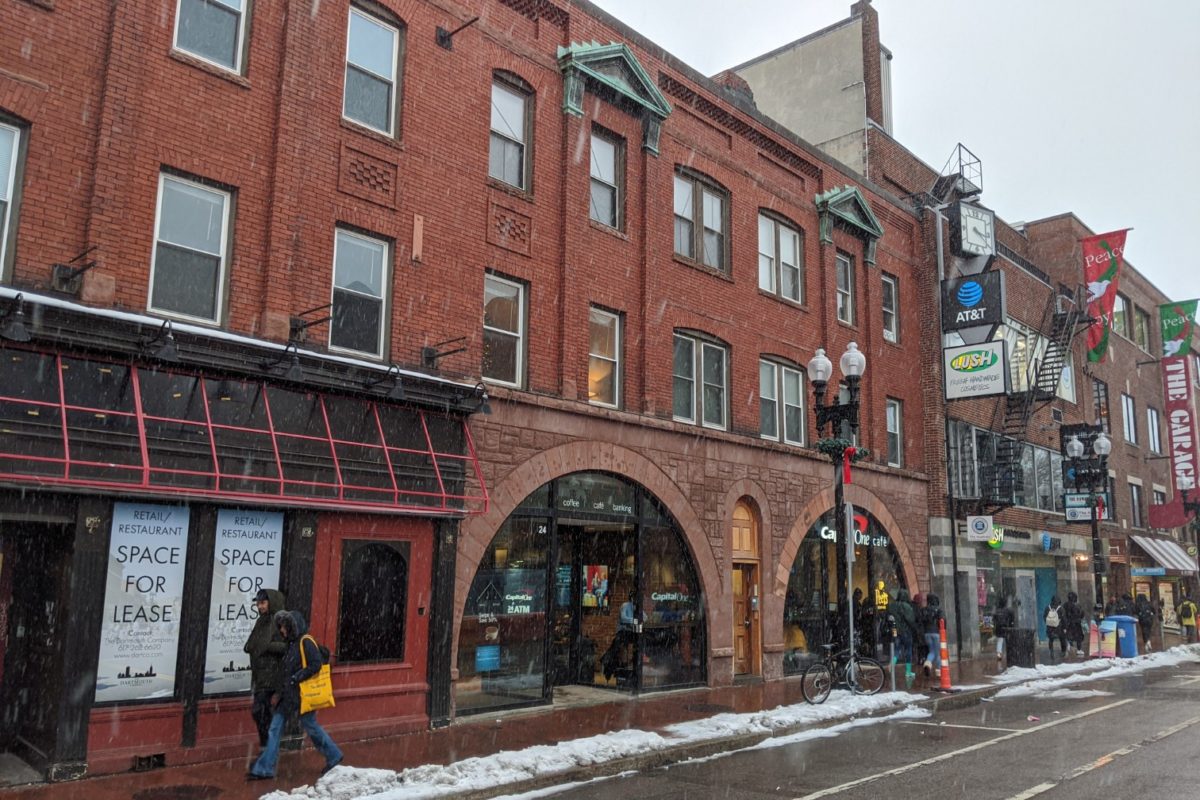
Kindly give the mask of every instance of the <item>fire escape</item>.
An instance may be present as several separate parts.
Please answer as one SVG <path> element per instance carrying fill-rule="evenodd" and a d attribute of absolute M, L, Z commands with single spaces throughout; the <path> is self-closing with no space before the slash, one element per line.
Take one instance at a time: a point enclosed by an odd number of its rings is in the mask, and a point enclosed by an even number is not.
<path fill-rule="evenodd" d="M 992 463 L 981 466 L 980 491 L 982 505 L 994 510 L 1014 505 L 1016 496 L 1024 493 L 1024 473 L 1021 462 L 1025 433 L 1034 414 L 1056 397 L 1063 370 L 1070 356 L 1072 341 L 1079 328 L 1092 322 L 1086 314 L 1081 290 L 1077 289 L 1075 296 L 1051 293 L 1038 331 L 1049 330 L 1044 354 L 1032 353 L 1021 381 L 996 407 L 991 429 L 1003 433 L 997 441 Z"/>

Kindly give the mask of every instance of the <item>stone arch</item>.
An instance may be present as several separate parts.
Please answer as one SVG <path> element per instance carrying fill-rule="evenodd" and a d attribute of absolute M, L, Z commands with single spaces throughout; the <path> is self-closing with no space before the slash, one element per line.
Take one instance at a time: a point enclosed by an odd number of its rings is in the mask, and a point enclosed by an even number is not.
<path fill-rule="evenodd" d="M 692 553 L 703 593 L 709 597 L 719 597 L 722 581 L 704 525 L 681 489 L 654 462 L 637 452 L 613 443 L 596 441 L 574 441 L 539 453 L 509 472 L 491 491 L 491 500 L 487 513 L 466 519 L 461 526 L 455 585 L 452 664 L 456 664 L 462 614 L 470 587 L 483 555 L 501 525 L 525 497 L 549 481 L 576 472 L 597 471 L 613 473 L 637 482 L 649 492 L 671 513 Z"/>
<path fill-rule="evenodd" d="M 814 496 L 805 504 L 792 527 L 782 548 L 776 569 L 773 593 L 780 597 L 785 596 L 790 572 L 804 537 L 813 524 L 835 504 L 835 489 L 829 486 Z M 886 530 L 899 557 L 907 585 L 914 591 L 918 585 L 913 557 L 902 528 L 883 502 L 869 490 L 858 484 L 852 484 L 845 487 L 845 500 L 873 515 Z"/>

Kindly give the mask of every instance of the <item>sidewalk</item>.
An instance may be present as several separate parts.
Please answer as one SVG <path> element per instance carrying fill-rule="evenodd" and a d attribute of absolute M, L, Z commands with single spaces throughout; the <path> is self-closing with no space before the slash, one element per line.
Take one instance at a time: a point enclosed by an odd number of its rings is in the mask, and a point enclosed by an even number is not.
<path fill-rule="evenodd" d="M 632 729 L 653 733 L 675 724 L 702 720 L 722 713 L 746 713 L 804 703 L 797 678 L 768 683 L 752 682 L 732 686 L 647 694 L 635 697 L 584 687 L 559 687 L 554 705 L 466 717 L 443 729 L 372 740 L 341 743 L 347 765 L 397 771 L 423 765 L 446 765 L 470 758 Z M 243 778 L 254 748 L 248 745 L 247 758 L 85 779 L 77 784 L 44 784 L 0 790 L 2 800 L 54 800 L 74 795 L 96 800 L 250 800 L 275 790 L 287 790 L 317 781 L 321 762 L 306 741 L 304 750 L 281 755 L 277 780 L 248 783 Z M 988 679 L 1000 671 L 996 660 L 991 657 L 951 664 L 952 684 L 965 690 L 951 694 L 937 694 L 938 676 L 919 677 L 909 691 L 928 696 L 915 704 L 934 709 L 973 704 L 1003 688 Z M 636 758 L 619 758 L 590 765 L 584 778 L 703 756 L 756 743 L 745 733 L 643 753 Z M 554 776 L 445 796 L 481 798 L 529 790 L 581 776 Z M 845 717 L 826 720 L 817 726 L 842 723 Z M 769 738 L 774 732 L 764 732 L 757 739 Z"/>

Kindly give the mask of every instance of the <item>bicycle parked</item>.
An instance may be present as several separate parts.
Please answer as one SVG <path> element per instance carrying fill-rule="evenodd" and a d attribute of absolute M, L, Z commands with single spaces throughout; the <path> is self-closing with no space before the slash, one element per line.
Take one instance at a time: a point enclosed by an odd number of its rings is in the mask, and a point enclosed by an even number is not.
<path fill-rule="evenodd" d="M 858 655 L 847 649 L 834 653 L 835 644 L 824 644 L 823 648 L 825 652 L 824 658 L 806 668 L 802 675 L 802 693 L 806 701 L 813 704 L 824 703 L 835 685 L 845 686 L 855 694 L 873 695 L 881 691 L 885 683 L 885 674 L 883 666 L 873 658 Z"/>

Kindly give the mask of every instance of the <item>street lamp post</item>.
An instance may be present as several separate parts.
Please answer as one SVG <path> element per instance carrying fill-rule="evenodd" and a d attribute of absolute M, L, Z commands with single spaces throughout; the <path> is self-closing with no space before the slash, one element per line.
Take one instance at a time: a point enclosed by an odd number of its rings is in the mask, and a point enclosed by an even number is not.
<path fill-rule="evenodd" d="M 837 558 L 837 607 L 846 609 L 849 647 L 854 647 L 853 610 L 850 605 L 854 535 L 848 523 L 853 517 L 846 513 L 844 498 L 844 477 L 842 463 L 852 442 L 839 436 L 842 423 L 849 425 L 852 437 L 856 434 L 859 424 L 859 385 L 866 368 L 866 359 L 855 342 L 850 342 L 839 361 L 849 394 L 847 402 L 838 401 L 825 405 L 824 400 L 827 385 L 832 376 L 833 366 L 823 349 L 818 349 L 807 366 L 808 377 L 813 387 L 817 436 L 822 437 L 826 426 L 830 427 L 830 437 L 820 439 L 819 449 L 828 454 L 835 467 L 835 526 L 839 536 L 844 537 L 845 555 Z"/>
<path fill-rule="evenodd" d="M 1093 570 L 1094 586 L 1094 618 L 1100 619 L 1104 609 L 1102 578 L 1104 566 L 1101 538 L 1099 532 L 1099 519 L 1103 513 L 1103 493 L 1095 491 L 1097 482 L 1102 481 L 1102 485 L 1107 485 L 1107 458 L 1111 451 L 1111 439 L 1100 429 L 1094 437 L 1092 447 L 1095 457 L 1094 462 L 1081 470 L 1085 447 L 1077 436 L 1071 436 L 1066 445 L 1066 453 L 1072 464 L 1077 483 L 1081 474 L 1085 474 L 1090 497 Z"/>

